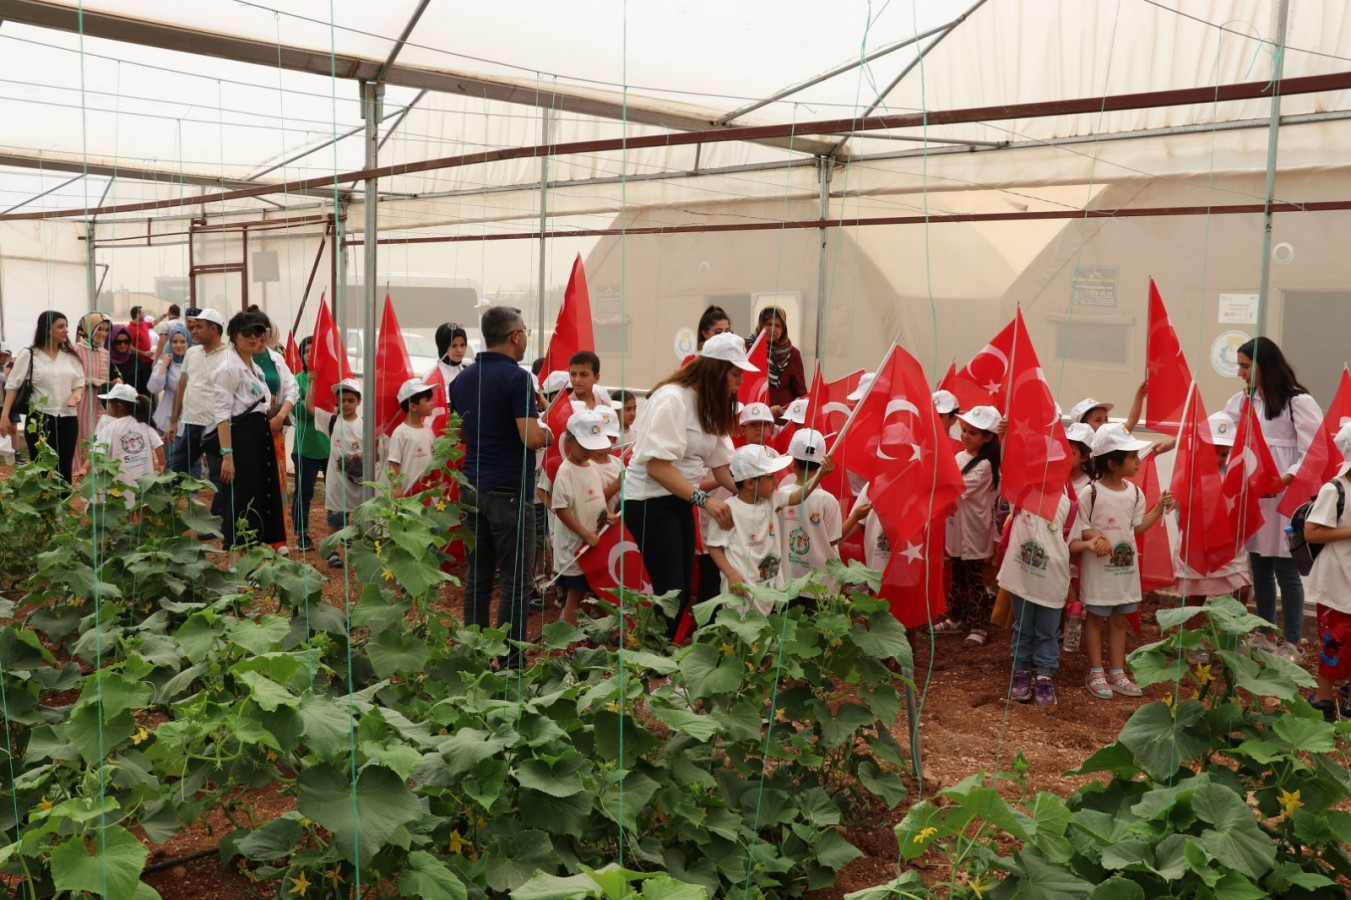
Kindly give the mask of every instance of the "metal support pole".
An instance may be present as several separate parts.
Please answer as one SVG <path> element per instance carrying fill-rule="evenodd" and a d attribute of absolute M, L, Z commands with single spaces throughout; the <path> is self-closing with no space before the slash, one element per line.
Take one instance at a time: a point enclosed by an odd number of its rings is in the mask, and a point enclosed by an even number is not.
<path fill-rule="evenodd" d="M 826 307 L 829 227 L 824 225 L 819 230 L 818 273 L 816 308 L 815 357 L 819 364 L 824 358 L 825 321 Z M 830 219 L 830 184 L 833 173 L 833 165 L 831 159 L 821 156 L 818 161 L 819 166 L 820 200 L 819 219 L 824 222 Z"/>
<path fill-rule="evenodd" d="M 544 109 L 541 124 L 541 145 L 543 152 L 540 158 L 540 227 L 537 302 L 536 355 L 542 357 L 548 345 L 544 343 L 546 308 L 547 194 L 549 153 L 548 146 L 551 136 L 552 109 Z M 541 371 L 540 376 L 541 383 L 550 373 Z"/>
<path fill-rule="evenodd" d="M 1289 0 L 1280 0 L 1276 33 L 1276 54 L 1271 83 L 1271 98 L 1263 221 L 1256 330 L 1258 334 L 1268 334 L 1268 318 L 1273 215 L 1272 210 L 1278 151 L 1278 142 L 1280 126 L 1281 89 L 1289 8 Z"/>
<path fill-rule="evenodd" d="M 91 312 L 97 310 L 98 290 L 95 232 L 97 228 L 92 221 L 86 225 L 87 244 L 86 282 L 87 286 L 88 303 L 86 312 Z"/>
<path fill-rule="evenodd" d="M 363 333 L 362 367 L 363 371 L 362 397 L 363 415 L 363 453 L 366 460 L 378 459 L 376 410 L 377 344 L 378 240 L 378 176 L 364 180 L 364 246 L 362 323 Z M 362 86 L 362 106 L 366 125 L 365 144 L 365 161 L 368 171 L 378 166 L 379 146 L 379 127 L 384 90 L 382 82 L 364 82 Z M 373 488 L 363 487 L 363 500 L 373 496 Z M 374 480 L 375 474 L 373 467 L 367 464 L 367 480 Z"/>

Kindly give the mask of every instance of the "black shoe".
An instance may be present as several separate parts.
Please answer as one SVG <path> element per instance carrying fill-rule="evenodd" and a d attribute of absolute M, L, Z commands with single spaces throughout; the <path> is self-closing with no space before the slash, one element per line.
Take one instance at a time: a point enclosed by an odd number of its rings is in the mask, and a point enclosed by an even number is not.
<path fill-rule="evenodd" d="M 1340 711 L 1340 718 L 1351 720 L 1351 705 L 1349 705 L 1344 693 L 1340 705 L 1340 710 L 1331 700 L 1315 701 L 1316 691 L 1308 695 L 1309 704 L 1321 712 L 1326 722 L 1334 723 L 1338 720 Z"/>
<path fill-rule="evenodd" d="M 528 606 L 531 611 L 541 611 L 545 609 L 545 601 L 541 596 L 537 595 L 528 598 Z"/>
<path fill-rule="evenodd" d="M 333 568 L 341 568 L 342 564 L 342 558 L 336 551 L 329 554 L 327 560 L 327 564 Z"/>

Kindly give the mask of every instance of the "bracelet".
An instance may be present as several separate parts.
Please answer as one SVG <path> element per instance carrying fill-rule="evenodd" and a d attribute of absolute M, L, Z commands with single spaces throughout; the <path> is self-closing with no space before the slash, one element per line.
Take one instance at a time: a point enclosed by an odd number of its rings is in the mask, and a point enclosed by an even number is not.
<path fill-rule="evenodd" d="M 233 448 L 222 448 L 220 452 L 222 456 L 229 455 L 233 454 L 234 451 Z"/>
<path fill-rule="evenodd" d="M 709 498 L 709 493 L 696 486 L 690 496 L 689 501 L 690 505 L 696 507 L 703 508 Z"/>

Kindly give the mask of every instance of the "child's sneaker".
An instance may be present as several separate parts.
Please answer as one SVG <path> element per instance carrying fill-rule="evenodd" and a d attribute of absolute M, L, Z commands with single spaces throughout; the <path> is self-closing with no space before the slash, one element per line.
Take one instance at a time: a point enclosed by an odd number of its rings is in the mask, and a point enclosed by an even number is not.
<path fill-rule="evenodd" d="M 341 568 L 342 564 L 342 558 L 336 550 L 331 552 L 327 558 L 327 564 L 332 568 Z"/>
<path fill-rule="evenodd" d="M 1052 706 L 1056 704 L 1054 685 L 1051 677 L 1039 675 L 1035 680 L 1034 695 L 1034 705 L 1041 707 Z"/>
<path fill-rule="evenodd" d="M 1114 693 L 1130 697 L 1142 697 L 1142 692 L 1122 670 L 1112 672 L 1107 679 L 1110 689 Z"/>
<path fill-rule="evenodd" d="M 1009 695 L 1010 700 L 1021 702 L 1026 702 L 1032 698 L 1032 678 L 1030 670 L 1018 670 L 1014 672 Z"/>
<path fill-rule="evenodd" d="M 1109 699 L 1113 698 L 1113 692 L 1107 681 L 1104 671 L 1100 669 L 1090 669 L 1085 684 L 1086 688 L 1091 695 L 1099 699 Z"/>
<path fill-rule="evenodd" d="M 1337 722 L 1340 714 L 1340 719 L 1351 719 L 1351 708 L 1344 693 L 1340 698 L 1340 705 L 1331 700 L 1320 701 L 1314 700 L 1318 692 L 1314 691 L 1307 698 L 1311 706 L 1322 713 L 1326 722 L 1333 723 Z"/>

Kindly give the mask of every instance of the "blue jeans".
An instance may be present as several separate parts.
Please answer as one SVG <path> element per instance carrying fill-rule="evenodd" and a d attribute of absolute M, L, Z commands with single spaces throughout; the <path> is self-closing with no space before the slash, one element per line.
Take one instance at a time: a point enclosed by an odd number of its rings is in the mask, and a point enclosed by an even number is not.
<path fill-rule="evenodd" d="M 1059 628 L 1062 610 L 1039 605 L 1014 595 L 1010 595 L 1014 618 L 1012 634 L 1012 656 L 1016 670 L 1029 670 L 1035 665 L 1038 673 L 1049 676 L 1055 672 L 1059 665 Z"/>
<path fill-rule="evenodd" d="M 309 540 L 309 518 L 317 476 L 326 467 L 327 459 L 314 459 L 293 453 L 292 457 L 296 475 L 296 487 L 292 497 L 292 528 L 297 538 L 302 544 Z"/>
<path fill-rule="evenodd" d="M 1282 628 L 1285 641 L 1298 642 L 1302 636 L 1304 621 L 1304 592 L 1302 580 L 1295 562 L 1288 558 L 1262 556 L 1255 553 L 1249 553 L 1257 615 L 1276 626 L 1277 622 L 1276 594 L 1279 583 L 1282 612 Z"/>
<path fill-rule="evenodd" d="M 185 425 L 183 434 L 177 436 L 170 445 L 166 462 L 169 471 L 190 475 L 195 478 L 200 478 L 202 474 L 201 452 L 201 436 L 204 430 L 204 426 Z M 191 471 L 189 471 L 189 461 L 191 461 Z"/>
<path fill-rule="evenodd" d="M 501 576 L 497 627 L 510 626 L 508 641 L 526 641 L 528 612 L 527 601 L 532 584 L 535 543 L 535 505 L 532 499 L 524 500 L 516 493 L 479 492 L 463 485 L 460 502 L 466 506 L 464 529 L 473 538 L 469 544 L 463 612 L 465 625 L 488 626 L 493 585 L 499 572 Z M 520 667 L 522 660 L 520 649 L 512 645 L 507 658 L 508 667 Z"/>

